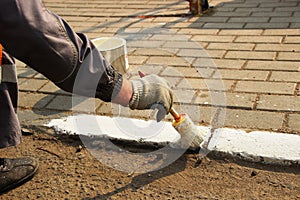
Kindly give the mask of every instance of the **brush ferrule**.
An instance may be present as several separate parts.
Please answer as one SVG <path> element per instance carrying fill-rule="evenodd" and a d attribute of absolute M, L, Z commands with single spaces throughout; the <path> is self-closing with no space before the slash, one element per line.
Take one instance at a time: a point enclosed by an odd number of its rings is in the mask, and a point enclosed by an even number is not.
<path fill-rule="evenodd" d="M 180 114 L 180 116 L 179 114 L 177 118 L 174 118 L 173 125 L 174 126 L 178 126 L 180 123 L 181 125 L 181 123 L 184 119 L 185 118 L 185 114 Z"/>

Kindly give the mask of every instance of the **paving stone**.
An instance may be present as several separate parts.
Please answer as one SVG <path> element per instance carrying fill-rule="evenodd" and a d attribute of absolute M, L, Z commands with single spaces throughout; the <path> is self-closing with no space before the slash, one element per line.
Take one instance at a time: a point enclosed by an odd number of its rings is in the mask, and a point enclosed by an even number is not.
<path fill-rule="evenodd" d="M 165 42 L 166 41 L 153 41 L 140 40 L 136 41 L 127 41 L 127 46 L 133 48 L 131 47 L 144 48 L 148 48 L 146 47 L 154 48 L 158 48 L 162 47 Z"/>
<path fill-rule="evenodd" d="M 162 48 L 138 48 L 135 50 L 133 55 L 137 55 L 152 56 L 170 56 L 174 55 L 174 53 L 168 49 Z"/>
<path fill-rule="evenodd" d="M 300 82 L 300 71 L 294 72 L 281 72 L 275 71 L 271 73 L 270 81 L 274 81 L 291 82 Z"/>
<path fill-rule="evenodd" d="M 210 58 L 216 59 L 220 59 L 223 58 L 226 53 L 226 51 L 224 50 L 206 50 Z"/>
<path fill-rule="evenodd" d="M 123 34 L 121 33 L 123 32 L 119 33 L 120 29 L 119 24 L 118 27 L 98 28 L 100 27 L 95 28 L 85 29 L 78 29 L 78 31 L 85 33 L 96 33 L 96 38 L 100 37 L 104 37 L 103 35 L 115 36 L 114 35 L 115 33 L 119 34 Z M 146 36 L 141 34 L 140 35 L 142 28 L 126 28 L 126 33 L 129 34 L 135 34 L 142 39 L 147 39 L 151 36 L 146 37 L 142 37 L 142 36 Z M 130 41 L 129 39 L 128 41 Z"/>
<path fill-rule="evenodd" d="M 192 49 L 202 49 L 203 47 L 202 43 L 191 41 L 185 41 L 181 42 L 177 41 L 170 41 L 166 42 L 163 46 L 165 48 L 176 48 L 181 49 L 179 48 Z"/>
<path fill-rule="evenodd" d="M 203 90 L 226 91 L 230 90 L 234 82 L 233 80 L 227 80 L 209 79 L 202 79 L 188 78 L 190 79 L 185 79 L 180 82 L 177 87 L 183 89 L 193 90 L 196 89 Z"/>
<path fill-rule="evenodd" d="M 194 22 L 193 23 L 187 22 L 169 22 L 163 27 L 170 27 L 174 29 L 188 28 L 196 28 L 194 29 L 200 28 L 202 27 L 204 23 L 200 23 Z"/>
<path fill-rule="evenodd" d="M 235 42 L 239 42 L 254 43 L 281 43 L 281 42 L 283 38 L 284 37 L 276 36 L 238 36 L 235 41 Z"/>
<path fill-rule="evenodd" d="M 109 28 L 104 29 L 103 31 L 104 33 L 109 32 L 111 32 L 116 33 L 120 35 L 121 38 L 122 36 L 122 34 L 132 35 L 135 34 L 143 34 L 143 28 L 134 28 L 128 27 L 130 28 L 125 28 L 127 29 L 123 32 L 125 32 L 124 34 L 121 30 L 120 32 L 120 28 L 115 28 L 118 30 L 113 31 Z M 125 39 L 129 39 L 130 40 L 129 38 L 125 38 Z"/>
<path fill-rule="evenodd" d="M 96 113 L 102 115 L 114 116 L 113 115 L 115 111 L 114 110 L 113 104 L 109 102 L 102 102 L 100 106 L 96 109 Z"/>
<path fill-rule="evenodd" d="M 48 82 L 48 83 L 44 85 L 41 89 L 37 90 L 40 92 L 47 93 L 59 94 L 70 95 L 72 94 L 68 92 L 62 90 L 53 83 L 52 82 Z"/>
<path fill-rule="evenodd" d="M 168 67 L 164 69 L 164 71 L 160 74 L 163 76 L 171 76 L 183 78 L 191 77 L 196 78 L 204 78 L 211 77 L 211 76 L 215 70 L 214 68 L 210 68 L 186 67 Z"/>
<path fill-rule="evenodd" d="M 289 28 L 289 24 L 288 22 L 284 23 L 285 22 L 279 23 L 271 23 L 267 22 L 269 23 L 247 23 L 245 27 L 243 28 L 250 29 L 275 29 L 273 28 L 284 29 Z"/>
<path fill-rule="evenodd" d="M 267 71 L 263 71 L 247 70 L 231 70 L 219 69 L 218 71 L 223 79 L 243 80 L 266 80 L 268 73 Z M 214 76 L 213 77 L 214 79 Z"/>
<path fill-rule="evenodd" d="M 249 69 L 266 70 L 272 70 L 289 71 L 298 71 L 299 67 L 299 63 L 295 62 L 281 61 L 250 61 L 246 63 L 245 69 Z"/>
<path fill-rule="evenodd" d="M 98 36 L 105 37 L 111 37 L 115 35 L 114 33 L 85 33 L 90 39 L 94 39 L 100 37 Z"/>
<path fill-rule="evenodd" d="M 138 66 L 133 67 L 135 66 L 131 66 L 130 65 L 129 70 L 126 74 L 130 77 L 135 77 L 135 78 L 139 77 L 138 71 L 140 71 L 146 74 L 146 75 L 149 74 L 158 74 L 156 75 L 160 74 L 160 73 L 164 68 L 164 66 L 156 65 L 136 65 Z"/>
<path fill-rule="evenodd" d="M 70 96 L 63 96 L 59 95 L 58 97 L 57 95 L 46 108 L 50 109 L 61 110 L 71 110 L 72 108 L 72 97 Z"/>
<path fill-rule="evenodd" d="M 300 131 L 300 115 L 298 114 L 289 114 L 288 119 L 289 117 L 288 124 L 288 125 L 290 129 Z"/>
<path fill-rule="evenodd" d="M 207 105 L 224 106 L 233 108 L 237 108 L 252 109 L 257 95 L 253 94 L 235 93 L 222 92 L 224 93 L 216 92 L 210 92 L 201 91 L 197 96 L 197 97 L 194 103 L 202 105 Z"/>
<path fill-rule="evenodd" d="M 250 16 L 252 17 L 235 18 L 230 18 L 228 22 L 234 22 L 232 23 L 241 22 L 239 23 L 254 22 L 258 23 L 263 22 L 267 22 L 269 21 L 269 17 L 254 17 Z"/>
<path fill-rule="evenodd" d="M 180 81 L 182 78 L 178 77 L 170 77 L 160 76 L 163 78 L 167 81 L 169 85 L 172 90 L 176 89 L 177 85 Z"/>
<path fill-rule="evenodd" d="M 77 27 L 93 27 L 97 25 L 99 24 L 97 22 L 89 21 L 90 22 L 85 21 L 84 23 L 81 21 L 74 21 L 70 23 L 72 25 L 70 26 Z"/>
<path fill-rule="evenodd" d="M 286 3 L 288 2 L 280 3 L 282 2 L 264 2 L 260 3 L 260 5 L 258 6 L 263 7 L 275 8 L 282 7 L 293 7 L 297 6 L 297 2 L 293 2 L 289 1 L 291 2 Z"/>
<path fill-rule="evenodd" d="M 229 7 L 244 8 L 256 8 L 260 5 L 259 4 L 258 2 L 245 2 L 239 1 L 241 2 L 235 1 L 233 2 L 229 2 L 223 5 L 223 7 Z"/>
<path fill-rule="evenodd" d="M 293 12 L 255 12 L 257 11 L 253 12 L 251 16 L 258 17 L 258 16 L 263 17 L 288 17 L 292 16 Z"/>
<path fill-rule="evenodd" d="M 231 42 L 233 41 L 235 37 L 233 36 L 219 36 L 213 35 L 208 37 L 203 35 L 197 35 L 192 38 L 195 41 L 210 42 Z"/>
<path fill-rule="evenodd" d="M 17 67 L 17 74 L 18 78 L 30 78 L 34 77 L 37 73 L 36 71 L 30 68 L 26 67 Z"/>
<path fill-rule="evenodd" d="M 88 21 L 92 18 L 90 17 L 75 16 L 64 16 L 64 19 L 69 22 L 83 22 Z M 89 6 L 91 5 L 87 5 L 85 6 Z M 83 6 L 85 5 L 80 5 Z M 99 22 L 99 19 L 98 20 Z"/>
<path fill-rule="evenodd" d="M 298 11 L 294 12 L 293 16 L 297 17 L 300 16 L 300 12 L 296 12 Z"/>
<path fill-rule="evenodd" d="M 238 82 L 234 91 L 239 92 L 247 92 L 256 93 L 275 94 L 288 94 L 293 95 L 294 93 L 295 83 L 291 83 L 273 82 L 267 82 L 249 81 L 238 81 Z"/>
<path fill-rule="evenodd" d="M 181 49 L 177 54 L 178 56 L 183 57 L 192 57 L 199 58 L 203 57 L 210 58 L 221 58 L 225 53 L 225 51 L 217 50 L 207 50 L 200 48 L 198 49 Z"/>
<path fill-rule="evenodd" d="M 295 28 L 299 29 L 300 27 L 300 23 L 291 23 L 290 28 Z"/>
<path fill-rule="evenodd" d="M 38 73 L 33 77 L 36 79 L 41 79 L 48 80 L 45 76 L 40 73 Z"/>
<path fill-rule="evenodd" d="M 187 17 L 171 17 L 165 18 L 167 17 L 163 17 L 157 16 L 159 17 L 152 18 L 148 18 L 148 20 L 155 22 L 164 22 L 177 21 L 182 22 L 187 21 L 190 19 Z"/>
<path fill-rule="evenodd" d="M 212 23 L 207 23 L 203 25 L 203 28 L 207 28 L 208 29 L 213 28 L 213 29 L 217 28 L 224 29 L 242 29 L 245 25 L 245 23 L 236 23 L 238 22 L 231 23 L 225 22 L 227 23 L 218 23 L 210 22 Z"/>
<path fill-rule="evenodd" d="M 242 60 L 238 60 L 222 59 L 215 59 L 213 60 L 215 64 L 218 69 L 224 68 L 231 69 L 241 69 L 244 65 L 246 61 Z M 194 62 L 197 63 L 198 59 Z"/>
<path fill-rule="evenodd" d="M 17 59 L 15 59 L 16 65 L 18 68 L 26 68 L 27 65 L 21 61 Z"/>
<path fill-rule="evenodd" d="M 99 23 L 102 23 L 107 22 L 105 23 L 120 21 L 124 20 L 124 18 L 120 17 L 112 17 L 114 18 L 108 17 L 101 17 L 101 18 L 94 16 L 90 16 L 85 18 L 88 18 L 87 21 L 95 21 Z M 70 16 L 71 17 L 77 17 L 75 16 Z M 130 19 L 125 19 L 127 21 Z M 68 16 L 66 16 L 66 17 L 70 17 Z M 82 17 L 84 16 L 79 16 Z"/>
<path fill-rule="evenodd" d="M 272 23 L 276 22 L 274 23 L 280 23 L 285 22 L 289 23 L 296 22 L 300 22 L 300 19 L 296 17 L 272 17 L 270 22 Z"/>
<path fill-rule="evenodd" d="M 127 22 L 123 22 L 124 25 L 118 26 L 121 27 L 125 27 L 129 25 L 130 25 L 130 28 L 146 28 L 153 31 L 154 33 L 159 34 L 159 33 L 154 32 L 157 31 L 162 28 L 166 24 L 162 23 L 146 22 L 142 22 L 138 23 L 130 24 Z M 163 40 L 160 38 L 158 38 L 158 40 Z M 154 31 L 152 30 L 153 28 L 154 30 Z"/>
<path fill-rule="evenodd" d="M 296 61 L 300 61 L 300 51 L 299 53 L 297 52 L 298 53 L 290 52 L 279 52 L 277 59 L 277 60 L 281 60 Z"/>
<path fill-rule="evenodd" d="M 25 79 L 21 78 L 20 80 L 19 78 L 19 88 L 20 90 L 29 91 L 35 91 L 39 90 L 42 86 L 49 82 L 48 80 L 32 79 Z"/>
<path fill-rule="evenodd" d="M 174 102 L 179 103 L 177 104 L 184 103 L 189 104 L 193 102 L 196 96 L 196 91 L 190 90 L 175 89 L 174 91 L 173 89 L 174 97 Z"/>
<path fill-rule="evenodd" d="M 33 93 L 29 92 L 19 92 L 19 101 L 18 106 L 23 108 L 36 109 L 44 108 L 55 96 L 50 94 Z"/>
<path fill-rule="evenodd" d="M 213 59 L 208 56 L 209 57 L 206 57 L 198 58 L 194 61 L 193 66 L 198 67 L 208 68 L 212 68 L 217 69 L 217 67 L 218 67 L 214 61 L 219 59 Z"/>
<path fill-rule="evenodd" d="M 206 48 L 209 49 L 213 49 L 230 50 L 249 50 L 249 51 L 253 49 L 255 45 L 256 44 L 240 43 L 209 43 L 208 47 Z"/>
<path fill-rule="evenodd" d="M 300 11 L 300 10 L 299 6 L 296 6 L 292 7 L 279 7 L 275 8 L 274 12 L 283 12 L 281 11 L 287 12 Z"/>
<path fill-rule="evenodd" d="M 276 56 L 275 52 L 262 52 L 244 51 L 228 51 L 226 55 L 225 54 L 225 58 L 234 59 L 241 59 L 258 60 L 256 59 L 263 60 L 274 60 L 275 56 Z"/>
<path fill-rule="evenodd" d="M 152 9 L 153 7 L 153 5 L 139 4 L 138 4 L 134 3 L 136 4 L 126 5 L 126 8 L 143 9 L 147 8 Z"/>
<path fill-rule="evenodd" d="M 70 114 L 65 112 L 61 112 L 43 109 L 37 109 L 33 110 L 27 109 L 19 109 L 18 112 L 18 118 L 20 122 L 21 126 L 27 125 L 40 127 L 43 124 L 48 124 L 51 119 L 55 119 L 64 118 L 70 116 Z"/>
<path fill-rule="evenodd" d="M 300 97 L 298 96 L 285 96 L 267 95 L 261 95 L 258 102 L 257 103 L 257 109 L 267 110 L 280 111 L 295 111 L 299 112 L 300 110 Z"/>
<path fill-rule="evenodd" d="M 205 23 L 201 22 L 195 22 L 187 24 L 185 22 L 185 26 L 183 22 L 182 25 L 184 25 L 180 27 L 177 25 L 179 24 L 175 22 L 175 23 L 174 27 L 171 23 L 168 23 L 165 27 L 179 28 L 187 28 L 185 27 L 193 28 L 197 29 L 202 28 Z"/>
<path fill-rule="evenodd" d="M 279 113 L 260 111 L 236 110 L 230 109 L 226 109 L 226 115 L 225 126 L 229 127 L 238 128 L 254 129 L 267 130 L 271 130 L 275 131 L 279 130 L 282 126 L 283 120 L 283 113 Z"/>
<path fill-rule="evenodd" d="M 180 29 L 178 33 L 181 34 L 197 35 L 216 35 L 219 31 L 219 29 L 199 29 L 187 28 L 184 28 Z"/>
<path fill-rule="evenodd" d="M 292 44 L 257 44 L 255 48 L 255 51 L 285 51 L 289 52 L 300 51 L 300 45 Z"/>
<path fill-rule="evenodd" d="M 251 12 L 217 12 L 213 14 L 215 15 L 213 16 L 218 17 L 246 17 L 251 15 Z"/>
<path fill-rule="evenodd" d="M 153 57 L 155 56 L 151 57 L 149 58 L 151 59 L 147 60 L 146 64 L 151 64 L 167 66 L 167 65 L 178 66 L 190 66 L 192 62 L 190 62 L 183 58 L 179 57 Z"/>
<path fill-rule="evenodd" d="M 102 102 L 98 99 L 93 98 L 75 97 L 70 96 L 58 95 L 46 106 L 47 109 L 60 110 L 78 112 L 85 112 L 92 113 L 96 111 L 97 107 L 99 107 L 101 103 Z"/>
<path fill-rule="evenodd" d="M 144 63 L 145 63 L 145 61 L 149 58 L 146 56 L 129 56 L 128 59 L 129 65 L 131 64 L 140 65 Z"/>
<path fill-rule="evenodd" d="M 279 35 L 283 36 L 298 35 L 300 34 L 300 29 L 266 29 L 268 30 L 264 30 L 263 35 Z M 285 40 L 287 39 L 286 37 Z"/>
<path fill-rule="evenodd" d="M 125 16 L 123 17 L 128 16 L 126 13 L 121 13 L 120 15 L 116 15 L 116 11 L 111 10 L 109 13 L 109 10 L 105 10 L 105 12 L 100 10 L 96 10 L 98 11 L 90 12 L 86 12 L 80 13 L 80 12 L 78 13 L 82 16 L 91 17 L 89 16 L 100 17 L 98 18 L 103 17 L 107 17 L 116 16 L 120 17 Z M 68 12 L 60 11 L 62 12 L 58 12 L 57 14 L 62 16 L 65 15 L 71 15 L 76 16 L 76 13 L 72 12 Z"/>
<path fill-rule="evenodd" d="M 228 21 L 229 18 L 225 17 L 201 17 L 197 19 L 197 22 L 223 22 L 223 23 Z"/>
<path fill-rule="evenodd" d="M 238 12 L 254 12 L 252 11 L 261 12 L 272 12 L 273 8 L 272 8 L 257 7 L 253 8 L 236 8 L 235 11 Z M 253 16 L 252 14 L 251 17 Z"/>
<path fill-rule="evenodd" d="M 192 37 L 189 35 L 183 35 L 176 33 L 172 34 L 164 35 L 160 34 L 156 34 L 149 38 L 150 40 L 154 40 L 159 41 L 159 40 L 168 41 L 186 41 L 190 39 Z"/>
<path fill-rule="evenodd" d="M 291 43 L 300 44 L 300 36 L 287 36 L 286 38 L 285 36 L 284 43 Z"/>
<path fill-rule="evenodd" d="M 213 68 L 216 70 L 224 68 L 225 69 L 241 69 L 244 65 L 246 61 L 244 60 L 240 60 L 224 59 L 220 59 L 202 58 L 197 58 L 193 64 L 193 66 L 206 67 Z"/>
<path fill-rule="evenodd" d="M 263 32 L 263 30 L 255 30 L 241 29 L 241 30 L 239 29 L 237 30 L 220 30 L 219 35 L 236 35 L 234 36 L 242 35 L 246 35 L 244 36 L 250 35 L 248 36 L 252 35 L 257 36 L 257 35 L 261 35 Z"/>
<path fill-rule="evenodd" d="M 232 12 L 236 9 L 233 7 L 223 7 L 220 5 L 219 7 L 219 4 L 221 4 L 221 2 L 217 2 L 215 0 L 213 6 L 217 6 L 217 11 L 220 12 Z"/>

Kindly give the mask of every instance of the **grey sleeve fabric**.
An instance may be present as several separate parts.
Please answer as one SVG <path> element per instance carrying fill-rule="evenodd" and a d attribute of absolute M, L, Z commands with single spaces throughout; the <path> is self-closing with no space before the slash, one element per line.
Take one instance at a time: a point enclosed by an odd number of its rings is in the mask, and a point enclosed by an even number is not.
<path fill-rule="evenodd" d="M 18 92 L 18 88 L 16 74 L 16 68 L 15 64 L 14 59 L 5 52 L 3 52 L 2 57 L 2 64 L 0 63 L 1 76 L 0 87 L 0 148 L 11 146 L 15 146 L 21 142 L 21 130 L 17 115 Z"/>
<path fill-rule="evenodd" d="M 1 10 L 0 15 L 0 42 L 4 47 L 8 53 L 15 57 L 42 74 L 63 90 L 85 96 L 94 97 L 99 98 L 104 101 L 111 101 L 114 96 L 120 91 L 122 83 L 122 77 L 104 58 L 95 48 L 95 47 L 85 34 L 76 33 L 63 19 L 46 9 L 43 5 L 40 0 L 1 0 L 0 3 Z"/>

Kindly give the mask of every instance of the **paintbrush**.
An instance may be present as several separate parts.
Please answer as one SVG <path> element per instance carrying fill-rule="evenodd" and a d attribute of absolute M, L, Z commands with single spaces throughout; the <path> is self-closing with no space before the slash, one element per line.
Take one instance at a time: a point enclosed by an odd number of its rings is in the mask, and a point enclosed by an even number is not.
<path fill-rule="evenodd" d="M 205 132 L 197 128 L 187 114 L 179 114 L 172 106 L 169 112 L 173 116 L 174 120 L 172 124 L 179 134 L 180 134 L 181 138 L 179 142 L 179 145 L 183 147 L 187 147 L 188 144 L 190 149 L 196 149 L 200 148 L 200 145 L 203 141 L 205 136 Z M 146 75 L 142 72 L 138 71 L 140 77 L 144 77 Z"/>

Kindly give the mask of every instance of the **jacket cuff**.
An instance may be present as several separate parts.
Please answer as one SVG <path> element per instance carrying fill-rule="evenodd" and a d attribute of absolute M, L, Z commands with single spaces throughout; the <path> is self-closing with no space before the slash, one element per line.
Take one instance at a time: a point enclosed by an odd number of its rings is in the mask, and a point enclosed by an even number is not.
<path fill-rule="evenodd" d="M 137 109 L 138 107 L 139 101 L 140 103 L 140 97 L 142 93 L 143 95 L 144 88 L 143 90 L 143 85 L 142 80 L 136 79 L 138 80 L 132 80 L 132 82 L 133 94 L 131 99 L 129 103 L 129 107 L 133 110 L 133 109 Z"/>
<path fill-rule="evenodd" d="M 95 97 L 100 99 L 106 102 L 110 102 L 117 96 L 120 91 L 122 87 L 123 79 L 122 75 L 116 71 L 114 71 L 114 77 L 111 83 L 104 87 L 99 84 L 96 92 Z"/>

